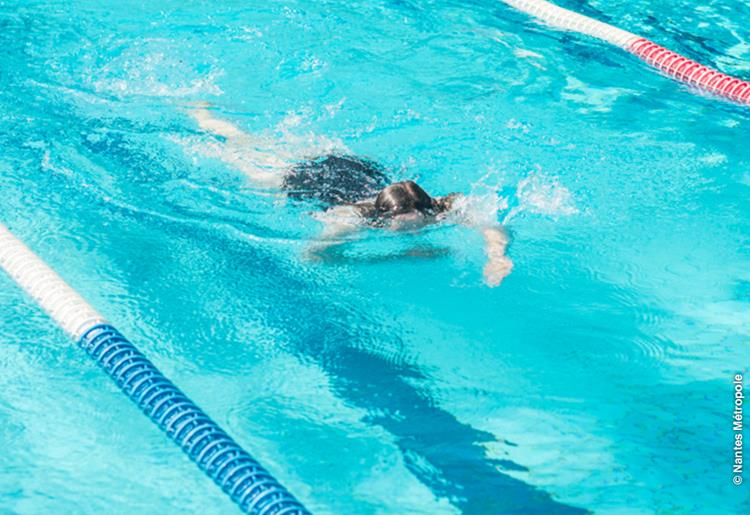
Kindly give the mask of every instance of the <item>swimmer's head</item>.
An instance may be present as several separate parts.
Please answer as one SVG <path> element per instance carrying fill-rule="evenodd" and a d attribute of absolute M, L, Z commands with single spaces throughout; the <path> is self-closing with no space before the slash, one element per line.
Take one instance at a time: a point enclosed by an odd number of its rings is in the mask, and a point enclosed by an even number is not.
<path fill-rule="evenodd" d="M 402 181 L 390 185 L 380 191 L 375 200 L 375 206 L 378 216 L 385 217 L 393 217 L 413 213 L 419 213 L 426 214 L 433 209 L 433 199 L 418 185 L 412 181 Z"/>
<path fill-rule="evenodd" d="M 402 181 L 390 185 L 380 191 L 374 202 L 374 215 L 380 222 L 389 221 L 392 228 L 402 229 L 418 227 L 427 223 L 438 214 L 450 210 L 452 206 L 454 195 L 438 198 L 433 198 L 423 189 L 413 181 Z"/>

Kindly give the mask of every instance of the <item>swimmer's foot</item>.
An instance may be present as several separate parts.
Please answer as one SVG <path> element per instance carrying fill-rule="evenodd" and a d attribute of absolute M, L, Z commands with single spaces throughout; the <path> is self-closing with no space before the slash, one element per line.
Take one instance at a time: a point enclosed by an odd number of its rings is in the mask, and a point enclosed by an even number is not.
<path fill-rule="evenodd" d="M 207 102 L 195 102 L 189 113 L 196 121 L 202 130 L 228 139 L 233 138 L 241 138 L 247 135 L 237 127 L 229 122 L 215 117 L 209 109 L 214 106 Z"/>

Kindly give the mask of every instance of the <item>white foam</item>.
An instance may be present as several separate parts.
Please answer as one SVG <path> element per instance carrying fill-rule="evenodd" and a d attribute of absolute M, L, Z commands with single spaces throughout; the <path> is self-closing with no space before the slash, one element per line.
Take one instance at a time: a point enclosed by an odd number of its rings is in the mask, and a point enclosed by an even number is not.
<path fill-rule="evenodd" d="M 454 208 L 455 215 L 464 223 L 471 226 L 482 227 L 495 225 L 498 223 L 499 213 L 508 207 L 507 199 L 500 197 L 493 191 L 488 193 L 475 194 L 473 193 L 467 196 L 460 197 L 456 202 Z"/>
<path fill-rule="evenodd" d="M 173 41 L 159 38 L 147 38 L 134 45 L 115 57 L 100 69 L 92 70 L 91 77 L 98 77 L 92 84 L 97 92 L 119 97 L 134 95 L 157 97 L 178 97 L 217 96 L 223 93 L 215 81 L 224 73 L 221 69 L 209 65 L 211 69 L 206 73 L 197 70 L 193 60 L 185 59 L 180 48 Z"/>
<path fill-rule="evenodd" d="M 350 151 L 340 139 L 320 135 L 311 130 L 302 129 L 313 116 L 308 113 L 290 113 L 278 124 L 275 131 L 280 137 L 274 138 L 267 134 L 262 135 L 267 141 L 272 142 L 274 149 L 292 159 L 298 159 L 334 153 L 349 153 Z"/>
<path fill-rule="evenodd" d="M 518 182 L 516 194 L 518 203 L 506 216 L 502 223 L 507 223 L 521 212 L 528 212 L 555 217 L 575 215 L 579 212 L 574 203 L 573 197 L 569 190 L 562 185 L 557 178 L 544 176 L 538 170 Z"/>

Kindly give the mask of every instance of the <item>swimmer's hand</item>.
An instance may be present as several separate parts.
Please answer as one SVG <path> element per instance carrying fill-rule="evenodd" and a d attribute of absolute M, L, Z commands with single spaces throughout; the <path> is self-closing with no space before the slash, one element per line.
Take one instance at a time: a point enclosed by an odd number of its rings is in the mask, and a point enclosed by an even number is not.
<path fill-rule="evenodd" d="M 513 267 L 512 261 L 505 255 L 500 258 L 488 260 L 488 261 L 484 268 L 484 275 L 485 283 L 490 287 L 497 287 L 507 275 L 509 275 Z"/>
<path fill-rule="evenodd" d="M 487 285 L 491 287 L 495 287 L 499 285 L 505 277 L 509 275 L 513 267 L 513 263 L 505 254 L 509 239 L 508 235 L 500 226 L 483 229 L 482 233 L 485 240 L 485 249 L 487 257 L 487 262 L 484 268 L 484 278 Z"/>

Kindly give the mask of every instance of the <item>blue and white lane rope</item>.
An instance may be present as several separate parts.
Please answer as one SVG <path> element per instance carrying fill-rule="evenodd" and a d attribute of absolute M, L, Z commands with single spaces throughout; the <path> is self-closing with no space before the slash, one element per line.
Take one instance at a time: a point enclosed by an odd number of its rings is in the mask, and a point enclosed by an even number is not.
<path fill-rule="evenodd" d="M 262 515 L 309 515 L 308 511 L 268 472 L 158 370 L 140 351 L 112 326 L 58 275 L 0 223 L 0 265 L 16 283 L 28 293 L 97 363 L 129 398 L 174 442 L 246 513 Z"/>

